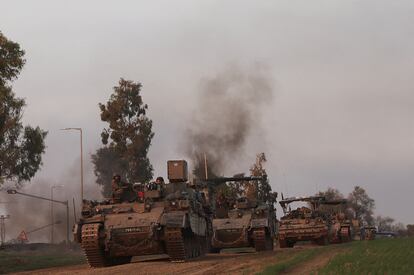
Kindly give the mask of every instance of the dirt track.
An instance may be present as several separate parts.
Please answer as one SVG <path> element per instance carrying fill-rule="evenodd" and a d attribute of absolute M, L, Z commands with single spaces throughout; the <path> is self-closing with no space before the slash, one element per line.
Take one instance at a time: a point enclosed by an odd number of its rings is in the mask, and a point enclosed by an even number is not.
<path fill-rule="evenodd" d="M 254 253 L 232 254 L 212 254 L 183 263 L 170 263 L 167 257 L 161 257 L 142 259 L 144 258 L 134 258 L 131 264 L 95 269 L 91 269 L 87 264 L 81 265 L 69 266 L 52 268 L 23 272 L 16 274 L 106 274 L 110 275 L 121 274 L 178 274 L 182 275 L 221 274 L 254 274 L 261 271 L 267 266 L 283 261 L 294 256 L 298 252 L 304 249 L 308 249 L 314 246 L 301 246 L 290 249 L 280 249 L 270 252 Z M 323 252 L 316 257 L 308 261 L 301 263 L 284 274 L 310 274 L 328 263 L 331 258 L 339 252 L 334 249 L 334 251 L 327 251 Z"/>
<path fill-rule="evenodd" d="M 112 275 L 117 274 L 224 274 L 253 274 L 262 270 L 266 266 L 277 261 L 275 256 L 279 253 L 285 253 L 282 251 L 273 252 L 242 254 L 210 254 L 202 258 L 183 263 L 171 263 L 166 259 L 162 260 L 139 262 L 134 262 L 130 264 L 118 266 L 96 269 L 91 269 L 86 265 L 81 265 L 44 269 L 36 271 L 24 272 L 18 274 L 108 274 Z"/>

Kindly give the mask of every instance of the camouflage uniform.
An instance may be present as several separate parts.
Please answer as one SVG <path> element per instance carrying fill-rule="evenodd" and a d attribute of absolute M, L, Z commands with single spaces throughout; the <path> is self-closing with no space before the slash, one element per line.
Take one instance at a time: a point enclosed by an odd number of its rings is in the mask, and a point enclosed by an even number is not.
<path fill-rule="evenodd" d="M 113 178 L 112 183 L 112 197 L 113 203 L 120 203 L 129 199 L 127 198 L 130 197 L 132 190 L 132 186 L 129 184 L 121 181 L 121 177 L 119 175 L 115 175 Z"/>
<path fill-rule="evenodd" d="M 155 182 L 157 186 L 157 189 L 161 191 L 164 190 L 165 187 L 165 183 L 163 177 L 157 177 L 156 181 Z"/>
<path fill-rule="evenodd" d="M 115 175 L 112 180 L 112 197 L 113 203 L 120 203 L 123 191 L 121 184 L 121 178 L 119 175 Z"/>

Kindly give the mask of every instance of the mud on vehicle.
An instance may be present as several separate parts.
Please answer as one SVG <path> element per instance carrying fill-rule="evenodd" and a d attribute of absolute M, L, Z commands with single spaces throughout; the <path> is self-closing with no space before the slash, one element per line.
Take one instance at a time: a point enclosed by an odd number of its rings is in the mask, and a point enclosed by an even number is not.
<path fill-rule="evenodd" d="M 377 228 L 373 226 L 363 226 L 361 229 L 361 240 L 375 240 L 377 232 Z"/>
<path fill-rule="evenodd" d="M 285 215 L 281 219 L 279 222 L 279 226 L 278 237 L 280 248 L 293 247 L 296 242 L 301 241 L 311 241 L 320 245 L 325 245 L 329 243 L 330 224 L 326 216 L 325 216 L 318 211 L 319 204 L 324 200 L 324 197 L 313 196 L 315 197 L 306 197 L 283 199 L 279 202 L 283 209 Z M 305 202 L 309 204 L 309 208 L 304 206 L 291 211 L 289 204 L 294 202 Z"/>
<path fill-rule="evenodd" d="M 274 205 L 278 193 L 269 192 L 266 199 L 261 199 L 257 193 L 257 183 L 260 181 L 267 181 L 267 177 L 265 174 L 261 176 L 244 177 L 222 178 L 214 179 L 216 185 L 231 182 L 234 184 L 241 182 L 251 187 L 251 188 L 242 192 L 244 195 L 239 194 L 231 197 L 221 196 L 215 200 L 213 226 L 213 234 L 211 242 L 212 252 L 218 252 L 222 249 L 229 248 L 233 248 L 254 247 L 256 251 L 273 250 L 273 244 L 276 234 L 276 213 Z"/>
<path fill-rule="evenodd" d="M 211 219 L 206 210 L 208 208 L 202 195 L 196 190 L 189 187 L 188 182 L 187 163 L 183 160 L 168 161 L 168 173 L 169 183 L 157 188 L 150 184 L 139 184 L 124 192 L 121 202 L 115 204 L 113 200 L 106 200 L 101 202 L 84 200 L 81 219 L 74 225 L 74 240 L 80 243 L 90 267 L 100 267 L 117 264 L 128 263 L 133 256 L 156 254 L 168 254 L 173 262 L 179 262 L 202 255 L 207 252 L 211 229 Z"/>
<path fill-rule="evenodd" d="M 330 224 L 330 231 L 329 235 L 330 243 L 342 243 L 351 241 L 354 237 L 354 232 L 353 221 L 347 217 L 345 212 L 347 203 L 348 203 L 346 199 L 340 199 L 336 200 L 325 200 L 321 202 L 320 207 L 320 212 L 324 212 Z"/>
<path fill-rule="evenodd" d="M 233 209 L 229 210 L 227 215 L 223 217 L 216 217 L 213 221 L 213 230 L 212 247 L 217 253 L 220 249 L 227 248 L 254 247 L 256 251 L 273 250 L 273 242 L 276 232 L 276 219 L 275 210 L 272 205 L 269 205 L 265 203 L 259 203 L 255 201 L 251 201 L 247 198 L 243 197 L 238 199 L 235 203 Z"/>

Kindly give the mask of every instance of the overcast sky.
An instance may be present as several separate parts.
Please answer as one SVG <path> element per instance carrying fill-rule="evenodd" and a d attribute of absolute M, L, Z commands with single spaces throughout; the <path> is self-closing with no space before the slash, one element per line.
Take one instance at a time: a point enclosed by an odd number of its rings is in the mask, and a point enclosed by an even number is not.
<path fill-rule="evenodd" d="M 229 169 L 228 174 L 247 170 L 257 152 L 264 151 L 268 157 L 267 169 L 274 190 L 293 196 L 312 194 L 319 190 L 334 187 L 347 194 L 357 185 L 364 187 L 377 204 L 376 213 L 390 216 L 404 223 L 414 223 L 411 203 L 414 192 L 414 76 L 414 2 L 407 0 L 392 1 L 384 0 L 350 1 L 318 0 L 306 1 L 94 1 L 8 1 L 0 0 L 0 30 L 10 39 L 19 43 L 26 52 L 27 65 L 13 86 L 17 95 L 26 99 L 25 122 L 49 131 L 43 169 L 32 184 L 43 179 L 53 182 L 60 181 L 79 160 L 78 134 L 58 131 L 64 127 L 82 127 L 85 132 L 85 159 L 100 146 L 100 132 L 105 125 L 100 122 L 98 103 L 106 101 L 120 77 L 143 83 L 142 98 L 148 103 L 155 133 L 150 155 L 156 174 L 166 175 L 166 159 L 187 158 L 179 145 L 195 105 L 201 79 L 216 76 L 231 63 L 245 69 L 257 63 L 266 64 L 274 81 L 274 98 L 264 111 L 263 126 L 265 133 L 260 137 L 252 133 L 245 151 L 237 161 L 238 171 Z M 88 182 L 93 182 L 92 169 L 87 169 Z"/>

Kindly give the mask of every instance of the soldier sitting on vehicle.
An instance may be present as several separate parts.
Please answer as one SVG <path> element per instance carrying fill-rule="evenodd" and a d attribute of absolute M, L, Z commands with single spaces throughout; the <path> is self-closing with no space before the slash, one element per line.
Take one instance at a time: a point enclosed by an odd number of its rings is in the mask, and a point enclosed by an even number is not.
<path fill-rule="evenodd" d="M 156 181 L 155 182 L 151 182 L 147 185 L 147 189 L 151 191 L 156 190 L 162 191 L 164 189 L 165 185 L 163 177 L 157 177 Z"/>
<path fill-rule="evenodd" d="M 159 190 L 163 190 L 165 187 L 165 183 L 163 177 L 159 176 L 159 178 L 158 176 L 155 183 L 157 184 Z"/>
<path fill-rule="evenodd" d="M 113 203 L 120 203 L 128 200 L 129 195 L 132 193 L 132 188 L 131 184 L 124 182 L 121 181 L 121 176 L 117 174 L 113 176 L 112 185 L 112 199 Z"/>

